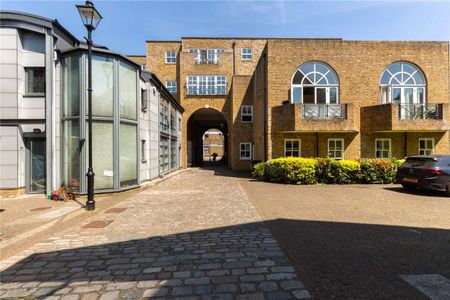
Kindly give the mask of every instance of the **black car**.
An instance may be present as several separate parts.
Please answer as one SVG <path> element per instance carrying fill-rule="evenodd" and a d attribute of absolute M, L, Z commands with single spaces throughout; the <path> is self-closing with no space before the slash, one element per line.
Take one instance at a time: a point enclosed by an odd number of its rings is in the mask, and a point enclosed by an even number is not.
<path fill-rule="evenodd" d="M 418 187 L 432 190 L 445 191 L 450 196 L 450 155 L 430 155 L 428 156 L 413 156 L 407 157 L 405 162 L 398 168 L 397 177 L 397 182 L 401 184 L 405 188 L 410 189 Z"/>

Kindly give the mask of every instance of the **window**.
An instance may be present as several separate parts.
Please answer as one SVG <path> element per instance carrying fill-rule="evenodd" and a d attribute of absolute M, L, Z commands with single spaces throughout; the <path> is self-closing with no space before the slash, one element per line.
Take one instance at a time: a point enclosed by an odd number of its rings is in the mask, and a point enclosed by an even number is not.
<path fill-rule="evenodd" d="M 291 103 L 318 104 L 339 104 L 339 84 L 337 76 L 334 70 L 329 66 L 324 63 L 316 61 L 312 61 L 304 64 L 295 72 L 292 78 L 291 89 Z"/>
<path fill-rule="evenodd" d="M 299 139 L 285 139 L 285 157 L 293 156 L 294 157 L 300 157 L 301 155 L 301 140 Z"/>
<path fill-rule="evenodd" d="M 434 148 L 435 144 L 434 142 L 434 138 L 420 138 L 419 141 L 419 155 L 430 155 L 434 154 Z"/>
<path fill-rule="evenodd" d="M 146 153 L 145 146 L 146 142 L 145 140 L 141 140 L 141 162 L 144 163 L 146 162 Z"/>
<path fill-rule="evenodd" d="M 176 64 L 176 59 L 177 61 L 176 55 L 177 57 L 176 52 L 177 51 L 167 50 L 165 56 L 165 60 L 166 64 Z"/>
<path fill-rule="evenodd" d="M 244 60 L 252 60 L 252 48 L 243 48 L 241 54 L 241 59 Z"/>
<path fill-rule="evenodd" d="M 417 66 L 407 62 L 396 62 L 387 67 L 383 73 L 380 80 L 381 96 L 381 103 L 399 103 L 408 105 L 419 104 L 425 104 L 425 98 L 426 82 L 423 74 Z"/>
<path fill-rule="evenodd" d="M 221 75 L 213 76 L 200 76 L 192 75 L 188 76 L 187 85 L 187 95 L 225 95 L 226 91 L 227 81 L 226 76 Z"/>
<path fill-rule="evenodd" d="M 377 138 L 379 139 L 375 139 L 375 157 L 379 159 L 390 159 L 391 157 L 391 139 L 385 138 Z"/>
<path fill-rule="evenodd" d="M 143 89 L 141 89 L 141 108 L 144 112 L 147 108 L 148 94 L 147 90 Z"/>
<path fill-rule="evenodd" d="M 244 105 L 242 106 L 241 107 L 241 122 L 248 123 L 253 121 L 253 107 L 248 105 Z"/>
<path fill-rule="evenodd" d="M 344 157 L 344 140 L 342 139 L 328 139 L 328 156 L 329 158 L 338 159 L 343 159 Z"/>
<path fill-rule="evenodd" d="M 166 84 L 167 90 L 171 93 L 177 93 L 177 81 L 167 81 Z"/>
<path fill-rule="evenodd" d="M 194 60 L 196 64 L 215 64 L 219 63 L 219 54 L 225 51 L 223 50 L 225 49 L 200 49 L 194 48 L 192 49 L 188 49 L 189 54 L 190 53 L 194 53 Z"/>
<path fill-rule="evenodd" d="M 132 120 L 137 120 L 137 108 L 138 104 L 137 101 L 138 89 L 137 72 L 135 68 L 130 65 L 121 62 L 119 66 L 119 91 L 120 113 L 120 118 L 124 118 Z"/>
<path fill-rule="evenodd" d="M 251 143 L 240 143 L 240 160 L 250 160 L 251 158 Z"/>
<path fill-rule="evenodd" d="M 25 68 L 26 85 L 26 89 L 25 94 L 28 96 L 44 96 L 45 94 L 46 87 L 45 76 L 45 68 L 41 67 L 39 68 Z"/>

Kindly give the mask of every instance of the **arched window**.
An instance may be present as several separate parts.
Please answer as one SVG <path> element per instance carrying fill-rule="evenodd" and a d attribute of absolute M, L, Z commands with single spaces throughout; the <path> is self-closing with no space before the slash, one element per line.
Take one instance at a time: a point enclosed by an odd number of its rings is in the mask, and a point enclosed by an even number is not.
<path fill-rule="evenodd" d="M 292 78 L 291 87 L 291 103 L 317 104 L 335 104 L 339 103 L 339 82 L 336 73 L 331 67 L 324 63 L 316 61 L 311 61 L 302 65 L 295 73 Z"/>
<path fill-rule="evenodd" d="M 408 62 L 396 62 L 387 67 L 383 73 L 380 80 L 381 94 L 381 102 L 384 103 L 418 104 L 426 104 L 426 99 L 425 95 L 426 83 L 424 75 L 418 67 Z"/>

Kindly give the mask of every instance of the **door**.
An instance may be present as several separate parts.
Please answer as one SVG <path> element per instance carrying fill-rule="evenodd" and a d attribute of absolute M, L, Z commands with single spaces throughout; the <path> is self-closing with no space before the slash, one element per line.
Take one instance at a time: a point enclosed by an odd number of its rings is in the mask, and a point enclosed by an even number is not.
<path fill-rule="evenodd" d="M 45 139 L 29 139 L 28 146 L 28 173 L 29 171 L 27 191 L 34 193 L 45 193 L 46 187 L 46 146 Z"/>

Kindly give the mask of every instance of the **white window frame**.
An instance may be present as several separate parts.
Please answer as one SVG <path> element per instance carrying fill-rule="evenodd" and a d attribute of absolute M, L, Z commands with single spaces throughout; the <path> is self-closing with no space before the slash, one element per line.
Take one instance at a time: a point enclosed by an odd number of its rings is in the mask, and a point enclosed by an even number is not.
<path fill-rule="evenodd" d="M 327 143 L 328 147 L 328 151 L 327 153 L 328 157 L 337 160 L 343 160 L 344 158 L 345 146 L 345 142 L 343 138 L 330 138 L 332 139 L 328 139 Z M 342 143 L 342 150 L 338 150 L 334 149 L 334 150 L 330 150 L 330 146 L 330 142 L 336 142 L 339 141 Z M 341 157 L 336 157 L 336 155 L 335 155 L 337 151 L 341 151 L 342 153 Z M 328 155 L 330 154 L 330 151 L 333 151 L 334 153 L 334 155 L 332 156 Z M 336 148 L 336 145 L 335 146 Z"/>
<path fill-rule="evenodd" d="M 418 66 L 408 62 L 402 61 L 398 61 L 387 66 L 381 75 L 379 80 L 380 84 L 380 103 L 384 104 L 387 103 L 414 104 L 427 104 L 426 85 L 427 87 L 426 79 L 423 73 Z M 413 88 L 413 102 L 411 103 L 406 102 L 405 91 L 408 88 Z M 400 71 L 396 73 L 393 73 L 388 69 L 395 64 L 400 64 Z M 400 101 L 394 101 L 393 98 L 394 93 L 394 89 L 400 89 Z M 417 73 L 422 77 L 424 83 L 417 83 L 413 76 Z M 389 83 L 382 83 L 383 77 L 387 73 L 389 77 Z M 405 68 L 405 64 L 416 70 L 410 74 Z M 423 90 L 423 97 L 422 102 L 419 98 L 419 90 Z M 407 83 L 411 78 L 414 83 Z M 400 82 L 398 78 L 397 75 L 401 75 Z"/>
<path fill-rule="evenodd" d="M 241 122 L 244 123 L 252 123 L 253 121 L 253 106 L 251 105 L 242 105 L 241 108 Z M 244 120 L 244 117 L 248 117 L 248 116 L 252 119 L 249 121 Z"/>
<path fill-rule="evenodd" d="M 314 88 L 314 103 L 305 103 L 308 104 L 317 104 L 317 89 L 325 89 L 326 96 L 325 103 L 320 103 L 325 105 L 334 104 L 339 104 L 340 102 L 339 96 L 340 86 L 339 79 L 335 70 L 329 65 L 323 62 L 319 61 L 310 61 L 303 64 L 296 70 L 292 76 L 291 81 L 291 103 L 304 103 L 304 88 Z M 304 77 L 301 83 L 293 83 L 296 72 L 300 72 Z M 330 90 L 335 88 L 336 94 L 336 103 L 331 103 L 330 98 L 331 93 Z M 309 64 L 313 64 L 313 68 L 310 72 L 306 73 L 300 70 Z M 298 89 L 300 93 L 300 98 L 298 102 L 294 97 L 294 90 L 296 90 Z M 329 83 L 327 76 L 329 74 L 334 77 L 336 83 Z M 309 83 L 303 83 L 308 76 L 313 76 L 314 79 Z M 328 69 L 325 73 L 318 69 L 317 65 L 319 65 Z M 321 80 L 325 78 L 325 83 L 318 83 L 323 81 Z"/>
<path fill-rule="evenodd" d="M 375 141 L 375 158 L 380 159 L 390 159 L 392 156 L 392 143 L 391 138 L 376 138 Z M 388 151 L 388 157 L 377 157 L 377 152 L 379 151 L 382 153 L 386 151 Z M 389 149 L 387 149 L 387 150 L 383 148 L 384 146 L 384 142 L 387 141 L 388 141 Z M 378 150 L 377 143 L 380 142 L 382 143 L 382 148 Z"/>
<path fill-rule="evenodd" d="M 186 80 L 187 84 L 187 95 L 191 96 L 196 95 L 202 96 L 203 95 L 226 95 L 227 91 L 227 79 L 226 75 L 188 75 Z M 218 92 L 219 90 L 224 92 Z"/>
<path fill-rule="evenodd" d="M 241 143 L 240 142 L 239 147 L 240 160 L 251 160 L 252 158 L 252 143 Z M 248 152 L 248 157 L 246 156 L 242 156 L 242 152 Z M 243 148 L 244 145 L 244 150 Z M 248 146 L 248 150 L 247 148 Z"/>
<path fill-rule="evenodd" d="M 246 61 L 251 61 L 253 58 L 253 53 L 252 48 L 242 48 L 241 51 L 241 60 Z"/>
<path fill-rule="evenodd" d="M 284 156 L 286 157 L 290 156 L 297 157 L 301 157 L 301 139 L 285 139 L 284 142 Z M 298 150 L 295 150 L 293 146 L 291 149 L 287 149 L 287 142 L 291 142 L 291 146 L 293 142 L 298 142 Z M 298 151 L 298 155 L 292 155 L 295 151 Z M 289 155 L 288 154 L 289 151 L 291 155 Z"/>
<path fill-rule="evenodd" d="M 177 93 L 177 81 L 171 80 L 173 81 L 168 81 L 166 82 L 166 86 L 167 90 L 171 93 Z"/>
<path fill-rule="evenodd" d="M 435 151 L 435 139 L 433 138 L 419 138 L 418 145 L 418 151 L 419 155 L 433 155 Z M 432 149 L 423 148 L 422 149 L 420 145 L 422 141 L 425 143 L 425 147 L 426 146 L 428 141 L 431 141 L 432 143 Z M 427 151 L 430 151 L 428 154 Z"/>
<path fill-rule="evenodd" d="M 177 62 L 177 56 L 176 51 L 172 50 L 167 50 L 165 53 L 165 63 L 168 64 L 176 64 Z"/>

